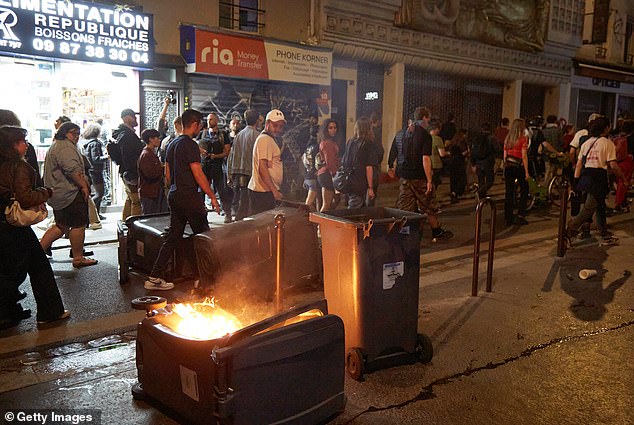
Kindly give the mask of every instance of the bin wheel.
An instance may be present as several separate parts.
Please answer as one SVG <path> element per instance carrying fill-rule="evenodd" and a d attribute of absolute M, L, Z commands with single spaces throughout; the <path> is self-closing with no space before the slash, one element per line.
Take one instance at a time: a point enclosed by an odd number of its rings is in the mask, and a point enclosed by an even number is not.
<path fill-rule="evenodd" d="M 146 394 L 143 389 L 143 385 L 142 384 L 137 382 L 137 383 L 132 386 L 131 389 L 131 393 L 134 400 L 140 400 L 142 401 L 146 399 Z"/>
<path fill-rule="evenodd" d="M 417 360 L 422 363 L 428 363 L 432 360 L 433 354 L 433 346 L 430 338 L 427 335 L 419 334 L 417 336 L 417 342 L 415 348 L 415 355 Z"/>
<path fill-rule="evenodd" d="M 144 296 L 132 300 L 131 303 L 132 308 L 139 310 L 144 310 L 149 311 L 162 308 L 166 306 L 167 302 L 165 298 L 157 296 Z"/>
<path fill-rule="evenodd" d="M 359 348 L 353 348 L 348 351 L 346 358 L 346 369 L 348 373 L 351 378 L 356 380 L 360 380 L 363 375 L 364 371 L 364 358 Z"/>

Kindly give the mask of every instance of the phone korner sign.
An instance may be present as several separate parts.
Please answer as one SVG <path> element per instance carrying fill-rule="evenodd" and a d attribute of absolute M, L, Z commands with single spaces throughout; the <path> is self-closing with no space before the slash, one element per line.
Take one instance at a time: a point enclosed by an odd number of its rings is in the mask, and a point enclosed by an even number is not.
<path fill-rule="evenodd" d="M 0 0 L 0 54 L 12 54 L 22 56 L 36 56 L 115 64 L 147 69 L 152 68 L 154 55 L 153 24 L 153 16 L 115 6 L 59 0 Z"/>

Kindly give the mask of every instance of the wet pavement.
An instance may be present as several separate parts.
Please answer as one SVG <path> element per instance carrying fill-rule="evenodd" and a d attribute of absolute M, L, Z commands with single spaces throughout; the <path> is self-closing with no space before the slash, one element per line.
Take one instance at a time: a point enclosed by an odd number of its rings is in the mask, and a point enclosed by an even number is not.
<path fill-rule="evenodd" d="M 328 422 L 335 424 L 629 424 L 634 423 L 634 370 L 630 359 L 634 342 L 634 296 L 631 273 L 634 263 L 634 213 L 611 217 L 609 223 L 621 242 L 615 246 L 600 246 L 597 238 L 577 242 L 564 258 L 555 257 L 557 210 L 538 210 L 528 217 L 530 225 L 504 229 L 498 225 L 492 294 L 484 292 L 486 265 L 486 242 L 482 244 L 479 296 L 471 297 L 474 202 L 466 200 L 442 213 L 441 221 L 457 235 L 450 241 L 431 243 L 427 229 L 424 234 L 420 280 L 419 331 L 431 337 L 435 352 L 431 363 L 403 365 L 367 373 L 361 382 L 346 378 L 346 411 Z M 33 319 L 25 321 L 19 328 L 0 332 L 0 409 L 85 408 L 101 410 L 103 423 L 142 424 L 170 424 L 178 422 L 144 401 L 133 401 L 129 390 L 136 381 L 135 348 L 135 325 L 144 315 L 129 308 L 130 299 L 147 293 L 142 287 L 142 276 L 132 276 L 131 282 L 120 286 L 117 280 L 116 244 L 102 243 L 91 246 L 100 265 L 79 270 L 73 270 L 65 248 L 56 250 L 52 262 L 64 300 L 74 314 L 69 322 L 36 331 Z M 159 293 L 173 300 L 199 296 L 190 283 L 183 283 L 174 291 Z M 285 298 L 286 306 L 320 298 L 320 291 L 304 291 Z M 577 275 L 581 268 L 598 269 L 598 276 L 582 281 Z M 272 306 L 264 304 L 255 307 L 265 314 Z M 27 306 L 34 302 L 26 284 Z M 383 192 L 385 205 L 389 205 L 391 192 Z M 483 238 L 488 231 L 488 223 L 483 224 Z"/>

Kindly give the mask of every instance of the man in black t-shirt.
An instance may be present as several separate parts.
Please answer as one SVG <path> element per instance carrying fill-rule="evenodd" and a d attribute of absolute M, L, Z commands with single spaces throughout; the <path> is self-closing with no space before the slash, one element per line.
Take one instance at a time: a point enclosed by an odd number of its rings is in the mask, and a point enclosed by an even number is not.
<path fill-rule="evenodd" d="M 432 137 L 426 129 L 429 123 L 431 113 L 427 107 L 418 107 L 415 112 L 414 122 L 407 130 L 403 138 L 400 148 L 403 152 L 397 152 L 397 158 L 402 158 L 402 162 L 397 163 L 397 173 L 400 178 L 399 194 L 396 207 L 402 210 L 425 213 L 432 230 L 432 241 L 453 238 L 453 233 L 442 228 L 437 217 L 437 210 L 435 206 L 432 178 L 433 173 L 431 160 L 432 150 Z"/>
<path fill-rule="evenodd" d="M 209 197 L 216 212 L 220 214 L 220 206 L 201 167 L 199 146 L 192 138 L 200 132 L 202 125 L 202 114 L 198 111 L 189 108 L 182 114 L 183 134 L 170 143 L 167 150 L 165 176 L 169 187 L 168 200 L 170 208 L 170 226 L 166 239 L 161 247 L 150 275 L 143 286 L 149 290 L 169 290 L 175 287 L 173 283 L 165 281 L 164 276 L 169 260 L 172 256 L 176 245 L 181 239 L 186 225 L 189 224 L 194 234 L 201 233 L 209 229 L 202 191 Z"/>

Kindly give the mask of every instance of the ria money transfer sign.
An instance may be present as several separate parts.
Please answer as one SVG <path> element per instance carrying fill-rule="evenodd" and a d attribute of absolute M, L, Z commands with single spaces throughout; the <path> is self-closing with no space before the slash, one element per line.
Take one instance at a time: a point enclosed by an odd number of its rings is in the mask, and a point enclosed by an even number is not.
<path fill-rule="evenodd" d="M 190 26 L 181 26 L 181 53 L 187 64 L 187 72 L 211 74 L 258 79 L 315 84 L 327 86 L 331 86 L 332 52 L 323 50 L 259 39 L 225 34 L 200 29 Z"/>
<path fill-rule="evenodd" d="M 59 0 L 0 0 L 0 54 L 5 53 L 24 56 L 36 56 L 124 65 L 139 68 L 152 68 L 154 53 L 153 26 L 153 16 L 121 8 L 117 6 Z"/>

